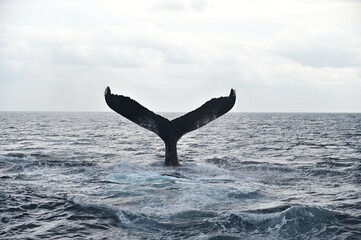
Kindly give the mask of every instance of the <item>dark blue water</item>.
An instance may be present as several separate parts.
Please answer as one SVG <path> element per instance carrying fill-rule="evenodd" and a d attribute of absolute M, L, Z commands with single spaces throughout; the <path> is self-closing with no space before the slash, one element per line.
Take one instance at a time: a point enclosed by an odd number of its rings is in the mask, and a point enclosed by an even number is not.
<path fill-rule="evenodd" d="M 200 129 L 184 136 L 178 144 L 178 152 L 182 167 L 164 167 L 164 144 L 155 134 L 143 129 L 114 113 L 72 113 L 0 112 L 0 239 L 361 239 L 361 114 L 264 114 L 234 113 L 228 114 Z M 171 119 L 180 114 L 164 114 Z"/>

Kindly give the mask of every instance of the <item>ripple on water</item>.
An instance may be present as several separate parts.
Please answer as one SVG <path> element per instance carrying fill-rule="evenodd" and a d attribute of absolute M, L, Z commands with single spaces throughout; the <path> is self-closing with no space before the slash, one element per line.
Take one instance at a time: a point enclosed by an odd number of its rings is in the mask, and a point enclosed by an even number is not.
<path fill-rule="evenodd" d="M 197 131 L 190 133 L 178 144 L 182 167 L 164 167 L 164 145 L 160 139 L 130 122 L 124 121 L 114 113 L 0 113 L 0 127 L 3 131 L 0 138 L 0 239 L 39 239 L 232 239 L 357 239 L 361 237 L 360 198 L 360 114 L 229 114 Z"/>

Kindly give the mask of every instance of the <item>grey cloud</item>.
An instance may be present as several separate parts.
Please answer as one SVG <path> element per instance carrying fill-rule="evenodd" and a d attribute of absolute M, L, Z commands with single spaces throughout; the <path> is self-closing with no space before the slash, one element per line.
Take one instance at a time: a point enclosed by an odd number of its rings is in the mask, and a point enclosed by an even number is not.
<path fill-rule="evenodd" d="M 272 43 L 271 52 L 305 66 L 318 67 L 343 68 L 348 67 L 356 67 L 361 65 L 361 40 L 349 32 L 335 28 L 325 29 L 317 29 L 313 27 L 304 25 L 289 30 L 282 34 Z"/>
<path fill-rule="evenodd" d="M 98 54 L 106 56 L 114 61 L 121 60 L 121 58 L 126 57 L 127 61 L 138 63 L 141 66 L 154 66 L 154 64 L 170 63 L 171 64 L 181 64 L 194 62 L 194 45 L 197 44 L 193 38 L 186 34 L 171 32 L 167 32 L 147 23 L 135 24 L 126 29 L 122 28 L 107 28 L 100 30 L 102 36 L 113 36 L 109 39 L 96 39 Z M 106 51 L 103 53 L 100 51 Z"/>
<path fill-rule="evenodd" d="M 167 33 L 149 25 L 145 24 L 137 28 L 130 28 L 126 29 L 117 27 L 109 28 L 110 27 L 96 29 L 90 32 L 84 32 L 78 29 L 68 29 L 60 34 L 57 28 L 48 27 L 31 29 L 22 27 L 14 28 L 3 34 L 8 37 L 2 39 L 0 47 L 0 53 L 6 58 L 15 60 L 39 62 L 56 64 L 94 66 L 131 67 L 143 67 L 148 65 L 152 66 L 156 63 L 166 62 L 175 64 L 188 63 L 192 60 L 191 52 L 183 42 L 184 36 L 177 34 Z M 76 35 L 86 35 L 81 38 L 77 38 Z"/>
<path fill-rule="evenodd" d="M 149 23 L 140 23 L 124 27 L 110 26 L 88 29 L 60 29 L 49 27 L 29 29 L 15 28 L 2 41 L 0 54 L 5 58 L 19 62 L 24 65 L 30 62 L 32 67 L 20 67 L 14 77 L 30 79 L 27 83 L 15 88 L 22 93 L 29 90 L 39 93 L 36 89 L 40 86 L 49 89 L 52 95 L 58 94 L 71 86 L 72 92 L 62 110 L 72 105 L 74 96 L 81 92 L 80 96 L 88 94 L 82 92 L 91 92 L 91 103 L 80 97 L 77 101 L 78 109 L 93 106 L 105 107 L 102 96 L 102 88 L 109 84 L 120 89 L 122 93 L 131 95 L 138 99 L 144 93 L 144 102 L 149 102 L 148 106 L 155 110 L 170 111 L 184 111 L 191 110 L 206 100 L 209 95 L 224 95 L 231 86 L 244 93 L 243 97 L 245 102 L 260 101 L 256 108 L 249 105 L 237 110 L 256 110 L 268 108 L 268 98 L 260 95 L 275 97 L 281 88 L 291 95 L 301 88 L 306 92 L 318 86 L 338 86 L 343 84 L 349 86 L 359 86 L 359 72 L 355 72 L 350 69 L 335 68 L 329 69 L 304 67 L 310 65 L 318 66 L 309 59 L 297 60 L 295 56 L 285 56 L 292 53 L 291 49 L 302 49 L 301 53 L 308 49 L 320 49 L 316 41 L 325 42 L 318 39 L 330 39 L 327 47 L 342 47 L 338 56 L 344 54 L 344 49 L 358 49 L 357 39 L 352 41 L 352 36 L 345 34 L 321 35 L 309 34 L 307 38 L 289 32 L 280 37 L 274 42 L 267 44 L 244 42 L 236 37 L 222 36 L 222 34 L 207 35 L 163 30 Z M 4 71 L 9 63 L 1 63 L 0 75 L 10 76 L 12 71 Z M 187 102 L 190 95 L 200 100 Z M 43 101 L 34 99 L 34 103 L 40 106 Z M 254 94 L 254 99 L 247 99 L 247 94 Z M 328 54 L 327 50 L 317 55 Z M 160 96 L 155 100 L 151 98 L 155 95 Z M 305 64 L 297 64 L 303 60 Z M 39 79 L 44 79 L 42 83 Z M 171 103 L 163 99 L 168 99 Z"/>
<path fill-rule="evenodd" d="M 164 0 L 160 1 L 157 1 L 151 8 L 151 10 L 156 11 L 182 11 L 187 9 L 187 6 L 184 1 L 174 0 Z"/>
<path fill-rule="evenodd" d="M 359 58 L 361 51 L 357 49 L 347 49 L 335 46 L 327 46 L 320 44 L 316 44 L 309 46 L 300 46 L 294 45 L 287 48 L 282 48 L 277 51 L 279 55 L 288 58 L 301 64 L 306 66 L 317 67 L 328 67 L 335 68 L 354 67 L 360 65 L 360 60 Z"/>
<path fill-rule="evenodd" d="M 155 11 L 182 11 L 186 10 L 191 9 L 195 11 L 202 11 L 206 8 L 208 4 L 207 0 L 159 0 L 148 10 Z"/>
<path fill-rule="evenodd" d="M 190 2 L 190 7 L 195 10 L 198 11 L 202 11 L 209 5 L 207 1 L 208 0 L 194 0 Z"/>

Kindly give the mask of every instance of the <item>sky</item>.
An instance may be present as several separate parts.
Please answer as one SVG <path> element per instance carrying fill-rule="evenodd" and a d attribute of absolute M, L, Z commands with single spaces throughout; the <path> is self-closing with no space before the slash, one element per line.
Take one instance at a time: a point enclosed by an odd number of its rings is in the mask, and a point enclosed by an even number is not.
<path fill-rule="evenodd" d="M 109 85 L 113 93 L 129 96 L 155 112 L 188 112 L 198 107 L 211 98 L 228 95 L 231 88 L 237 91 L 237 103 L 232 111 L 239 112 L 361 112 L 361 1 L 343 0 L 149 0 L 122 1 L 116 0 L 0 0 L 0 111 L 109 111 L 104 99 L 104 89 Z"/>

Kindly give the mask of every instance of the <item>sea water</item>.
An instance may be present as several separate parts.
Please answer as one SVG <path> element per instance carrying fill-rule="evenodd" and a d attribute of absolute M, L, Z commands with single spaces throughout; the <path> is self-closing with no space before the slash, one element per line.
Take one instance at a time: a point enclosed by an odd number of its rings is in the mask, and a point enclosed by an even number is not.
<path fill-rule="evenodd" d="M 74 112 L 0 112 L 0 239 L 361 239 L 361 114 L 275 113 L 230 113 L 201 128 L 184 136 L 178 143 L 178 154 L 182 167 L 164 167 L 164 144 L 159 137 L 112 112 L 96 113 Z M 162 114 L 171 119 L 182 114 Z"/>

